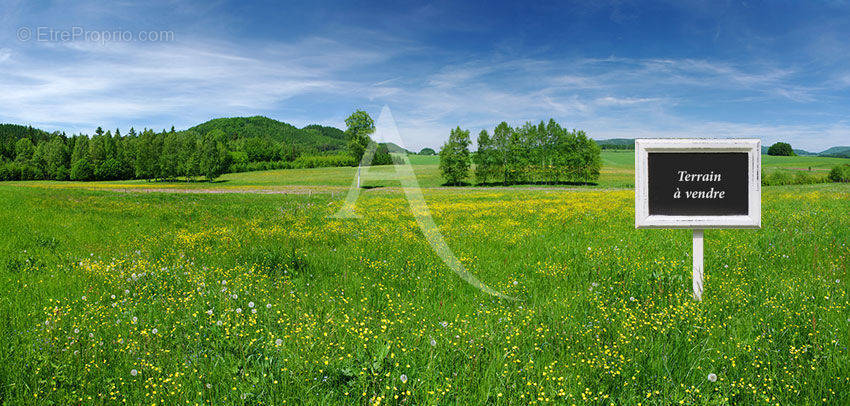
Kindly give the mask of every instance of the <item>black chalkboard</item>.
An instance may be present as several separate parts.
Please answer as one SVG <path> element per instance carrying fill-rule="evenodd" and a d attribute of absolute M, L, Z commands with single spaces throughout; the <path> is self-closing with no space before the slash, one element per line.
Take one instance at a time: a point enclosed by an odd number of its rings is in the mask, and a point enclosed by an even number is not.
<path fill-rule="evenodd" d="M 749 194 L 748 185 L 748 153 L 697 153 L 651 152 L 648 155 L 648 205 L 649 215 L 674 215 L 691 216 L 706 215 L 713 216 L 736 215 L 747 215 Z"/>

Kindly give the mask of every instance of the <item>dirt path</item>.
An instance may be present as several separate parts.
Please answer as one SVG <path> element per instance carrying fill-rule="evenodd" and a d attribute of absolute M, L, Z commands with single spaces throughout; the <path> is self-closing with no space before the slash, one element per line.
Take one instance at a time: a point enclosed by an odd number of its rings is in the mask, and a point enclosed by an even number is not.
<path fill-rule="evenodd" d="M 173 193 L 196 194 L 286 194 L 300 195 L 327 194 L 335 195 L 347 193 L 348 187 L 328 188 L 293 188 L 284 187 L 280 188 L 256 188 L 230 189 L 200 188 L 196 189 L 180 188 L 99 188 L 90 190 L 106 190 L 124 193 Z M 590 191 L 623 190 L 632 188 L 603 188 L 572 186 L 516 186 L 512 187 L 506 186 L 478 187 L 480 186 L 454 187 L 440 186 L 438 187 L 422 187 L 421 190 L 472 191 Z M 399 186 L 380 186 L 382 187 L 366 188 L 362 189 L 360 193 L 394 192 L 402 190 Z"/>
<path fill-rule="evenodd" d="M 219 189 L 211 188 L 195 188 L 191 189 L 187 188 L 110 188 L 90 189 L 93 190 L 105 190 L 126 193 L 171 193 L 194 194 L 290 194 L 301 195 L 324 194 L 338 194 L 346 189 L 323 189 L 305 188 L 283 187 L 281 188 L 223 188 Z"/>

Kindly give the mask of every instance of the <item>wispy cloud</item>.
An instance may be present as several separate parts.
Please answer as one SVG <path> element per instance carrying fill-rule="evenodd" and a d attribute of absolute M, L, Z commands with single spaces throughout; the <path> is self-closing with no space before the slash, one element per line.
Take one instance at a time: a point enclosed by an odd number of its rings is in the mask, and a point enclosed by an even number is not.
<path fill-rule="evenodd" d="M 244 47 L 231 44 L 197 42 L 135 45 L 128 42 L 104 45 L 93 43 L 39 44 L 38 54 L 63 54 L 61 61 L 45 64 L 25 53 L 14 55 L 9 51 L 4 51 L 0 69 L 4 91 L 0 95 L 0 104 L 5 119 L 27 122 L 50 127 L 68 125 L 79 128 L 89 128 L 97 123 L 114 120 L 141 121 L 152 116 L 164 116 L 182 125 L 188 119 L 266 110 L 275 104 L 296 96 L 318 93 L 339 94 L 359 85 L 345 79 L 341 72 L 361 66 L 373 65 L 385 59 L 388 55 L 354 48 L 323 38 L 311 38 L 295 43 L 266 43 L 246 53 Z"/>
<path fill-rule="evenodd" d="M 701 25 L 693 20 L 658 28 L 666 37 L 644 37 L 642 8 L 602 3 L 591 6 L 531 6 L 498 13 L 436 5 L 388 11 L 386 6 L 315 10 L 316 6 L 289 7 L 284 19 L 263 3 L 247 3 L 236 12 L 228 2 L 167 1 L 146 3 L 120 2 L 108 8 L 94 2 L 55 5 L 44 10 L 25 2 L 8 2 L 0 19 L 0 121 L 30 124 L 48 129 L 91 132 L 95 126 L 187 127 L 213 117 L 262 114 L 301 126 L 312 122 L 342 126 L 344 117 L 357 107 L 377 113 L 385 103 L 392 108 L 402 134 L 412 148 L 439 145 L 456 125 L 477 131 L 505 121 L 513 125 L 553 118 L 570 127 L 582 128 L 596 138 L 651 136 L 757 136 L 767 141 L 785 139 L 812 150 L 848 141 L 847 121 L 850 51 L 841 45 L 848 31 L 845 18 L 821 18 L 824 24 L 807 24 L 779 32 L 762 33 L 739 14 L 729 17 L 714 7 L 677 3 L 671 16 L 688 17 L 688 12 L 720 20 Z M 8 40 L 20 25 L 37 25 L 146 28 L 179 27 L 172 42 L 25 42 Z M 707 36 L 708 42 L 690 37 Z M 601 25 L 585 24 L 587 18 Z"/>

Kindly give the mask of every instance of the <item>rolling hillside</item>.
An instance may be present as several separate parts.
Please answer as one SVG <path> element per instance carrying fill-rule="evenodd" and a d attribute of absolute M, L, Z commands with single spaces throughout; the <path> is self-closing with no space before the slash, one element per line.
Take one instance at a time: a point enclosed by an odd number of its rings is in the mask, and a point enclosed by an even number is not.
<path fill-rule="evenodd" d="M 291 147 L 310 149 L 314 148 L 320 151 L 342 150 L 346 145 L 346 137 L 343 131 L 337 128 L 318 125 L 311 125 L 300 129 L 290 124 L 261 116 L 247 117 L 221 118 L 211 120 L 193 127 L 188 130 L 203 134 L 217 129 L 221 130 L 232 140 L 239 138 L 268 138 L 278 143 L 282 143 Z"/>

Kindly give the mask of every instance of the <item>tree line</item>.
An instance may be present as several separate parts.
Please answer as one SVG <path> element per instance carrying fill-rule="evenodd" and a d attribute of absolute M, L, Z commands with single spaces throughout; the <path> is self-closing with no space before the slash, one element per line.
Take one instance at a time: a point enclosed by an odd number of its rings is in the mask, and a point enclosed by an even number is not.
<path fill-rule="evenodd" d="M 176 179 L 182 177 L 188 180 L 201 177 L 212 181 L 227 169 L 232 161 L 227 149 L 224 134 L 220 131 L 202 135 L 190 132 L 163 131 L 158 133 L 146 128 L 138 134 L 132 127 L 126 135 L 122 135 L 119 129 L 104 132 L 99 126 L 94 136 L 78 135 L 68 137 L 63 133 L 54 133 L 47 135 L 33 131 L 29 135 L 17 139 L 11 148 L 4 148 L 0 170 L 0 180 L 73 180 Z"/>
<path fill-rule="evenodd" d="M 356 165 L 368 145 L 373 142 L 369 136 L 374 130 L 374 123 L 366 112 L 358 110 L 346 120 L 348 127 L 345 132 L 336 128 L 313 125 L 301 129 L 263 117 L 216 119 L 185 131 L 143 129 L 140 133 L 131 127 L 125 136 L 119 129 L 105 131 L 99 126 L 93 136 L 81 134 L 68 137 L 62 132 L 49 133 L 34 128 L 8 124 L 0 125 L 0 180 L 72 180 L 76 181 L 144 179 L 151 180 L 191 180 L 203 178 L 212 181 L 223 173 L 256 170 L 301 168 Z M 386 145 L 378 144 L 371 165 L 391 164 L 392 160 Z"/>
<path fill-rule="evenodd" d="M 477 139 L 478 149 L 474 154 L 469 151 L 470 140 L 469 131 L 458 127 L 452 130 L 448 140 L 440 150 L 440 169 L 447 184 L 459 185 L 469 178 L 470 164 L 475 163 L 474 179 L 478 184 L 499 183 L 504 184 L 527 183 L 558 183 L 565 182 L 586 183 L 598 180 L 601 167 L 601 148 L 581 130 L 566 130 L 551 118 L 548 123 L 543 121 L 536 125 L 530 122 L 515 128 L 503 122 L 494 128 L 492 136 L 485 129 L 480 132 Z"/>

